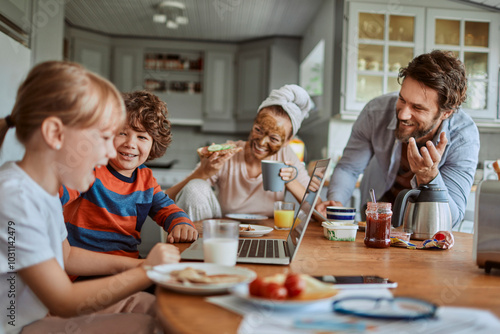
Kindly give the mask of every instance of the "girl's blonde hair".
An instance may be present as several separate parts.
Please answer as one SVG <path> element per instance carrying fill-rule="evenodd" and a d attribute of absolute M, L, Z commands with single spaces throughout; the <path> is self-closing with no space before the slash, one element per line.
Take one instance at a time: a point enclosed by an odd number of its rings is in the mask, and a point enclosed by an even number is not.
<path fill-rule="evenodd" d="M 48 61 L 35 66 L 29 73 L 26 79 L 20 86 L 17 93 L 16 101 L 8 122 L 0 122 L 0 148 L 10 124 L 16 127 L 16 136 L 21 143 L 26 144 L 34 132 L 39 129 L 43 121 L 48 117 L 54 116 L 60 118 L 64 125 L 79 128 L 88 128 L 100 122 L 104 126 L 121 125 L 125 119 L 125 109 L 122 97 L 112 83 L 98 75 L 87 70 L 82 66 L 76 63 L 56 61 Z"/>

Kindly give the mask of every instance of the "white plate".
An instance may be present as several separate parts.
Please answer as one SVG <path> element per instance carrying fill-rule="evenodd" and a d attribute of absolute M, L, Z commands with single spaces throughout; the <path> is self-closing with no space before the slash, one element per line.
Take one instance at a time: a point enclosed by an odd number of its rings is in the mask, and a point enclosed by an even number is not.
<path fill-rule="evenodd" d="M 170 290 L 183 293 L 192 294 L 205 294 L 203 295 L 223 293 L 226 292 L 231 288 L 241 284 L 245 285 L 255 279 L 256 275 L 254 271 L 241 267 L 232 267 L 219 265 L 210 263 L 188 262 L 183 263 L 159 265 L 147 271 L 147 276 L 157 284 Z M 197 284 L 193 283 L 189 285 L 178 283 L 170 282 L 170 272 L 176 270 L 181 270 L 186 268 L 191 267 L 195 269 L 200 269 L 205 271 L 207 275 L 222 274 L 231 274 L 244 276 L 245 278 L 242 282 L 234 283 L 212 284 Z"/>
<path fill-rule="evenodd" d="M 272 308 L 278 310 L 289 310 L 302 308 L 311 306 L 315 305 L 319 303 L 330 303 L 337 296 L 333 296 L 325 298 L 312 300 L 274 300 L 263 298 L 249 296 L 248 285 L 240 285 L 235 287 L 231 291 L 234 295 L 256 305 L 268 308 Z"/>
<path fill-rule="evenodd" d="M 248 231 L 241 231 L 240 229 L 239 235 L 243 237 L 259 237 L 267 234 L 274 230 L 273 229 L 273 228 L 265 226 L 259 225 L 251 225 L 251 228 L 254 230 Z M 240 228 L 246 228 L 250 225 L 247 224 L 240 224 Z"/>
<path fill-rule="evenodd" d="M 226 214 L 226 217 L 244 222 L 251 222 L 263 220 L 268 219 L 268 217 L 263 215 L 253 214 L 240 214 L 236 213 L 234 214 Z"/>

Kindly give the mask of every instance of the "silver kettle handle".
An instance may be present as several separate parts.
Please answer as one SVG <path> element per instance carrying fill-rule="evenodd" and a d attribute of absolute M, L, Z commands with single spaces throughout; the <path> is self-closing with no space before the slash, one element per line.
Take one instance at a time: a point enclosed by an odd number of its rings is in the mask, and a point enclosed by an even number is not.
<path fill-rule="evenodd" d="M 393 209 L 392 224 L 394 227 L 398 227 L 402 225 L 403 221 L 404 213 L 406 209 L 407 202 L 409 198 L 417 198 L 420 193 L 420 189 L 405 189 L 400 191 L 397 196 L 394 205 Z"/>

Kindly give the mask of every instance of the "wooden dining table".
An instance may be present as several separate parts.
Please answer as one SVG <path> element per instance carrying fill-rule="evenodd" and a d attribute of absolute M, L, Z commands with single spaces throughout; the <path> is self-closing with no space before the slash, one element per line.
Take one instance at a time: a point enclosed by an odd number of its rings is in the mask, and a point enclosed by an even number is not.
<path fill-rule="evenodd" d="M 500 318 L 500 270 L 494 270 L 489 274 L 478 268 L 473 258 L 473 234 L 454 232 L 455 245 L 449 250 L 412 250 L 404 248 L 392 247 L 379 249 L 366 247 L 363 242 L 364 232 L 358 231 L 355 242 L 341 241 L 330 241 L 325 238 L 320 223 L 311 220 L 297 254 L 290 265 L 236 264 L 256 272 L 258 276 L 265 276 L 288 271 L 316 276 L 325 275 L 377 275 L 398 283 L 397 288 L 391 290 L 394 296 L 406 296 L 424 299 L 440 306 L 452 306 L 476 308 L 488 310 Z M 159 315 L 166 332 L 179 333 L 236 333 L 242 316 L 205 301 L 205 296 L 180 294 L 158 286 L 156 292 Z M 274 230 L 263 238 L 287 238 L 288 231 Z M 259 225 L 273 226 L 273 220 L 259 221 Z M 182 250 L 186 249 L 190 244 L 176 244 Z M 197 229 L 201 232 L 201 222 L 196 222 Z"/>

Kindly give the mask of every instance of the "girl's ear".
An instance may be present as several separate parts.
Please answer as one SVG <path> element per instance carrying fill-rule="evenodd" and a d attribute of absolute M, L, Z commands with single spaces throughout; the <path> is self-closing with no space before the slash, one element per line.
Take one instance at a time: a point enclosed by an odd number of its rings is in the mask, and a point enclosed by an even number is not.
<path fill-rule="evenodd" d="M 48 146 L 55 150 L 59 150 L 62 146 L 63 139 L 64 135 L 63 134 L 64 126 L 60 118 L 53 116 L 47 118 L 42 122 L 41 129 L 42 136 Z"/>

